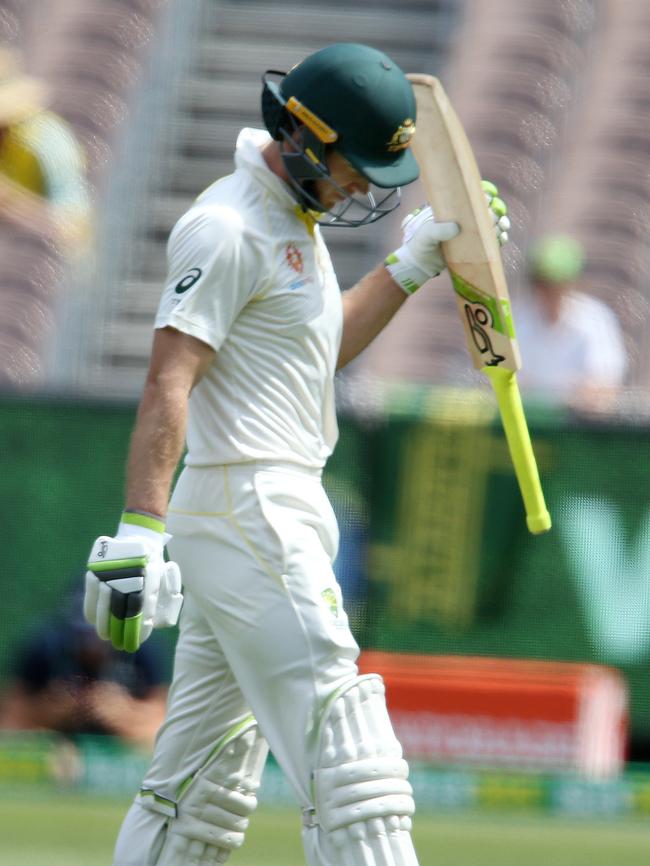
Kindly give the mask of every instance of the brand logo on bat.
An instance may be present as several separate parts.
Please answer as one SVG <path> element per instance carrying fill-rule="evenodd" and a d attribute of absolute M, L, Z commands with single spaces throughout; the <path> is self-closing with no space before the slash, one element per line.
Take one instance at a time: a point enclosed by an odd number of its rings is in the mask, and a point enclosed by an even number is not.
<path fill-rule="evenodd" d="M 192 268 L 179 282 L 175 287 L 174 291 L 178 294 L 186 293 L 200 278 L 202 275 L 202 270 L 199 268 Z"/>
<path fill-rule="evenodd" d="M 484 366 L 497 366 L 505 360 L 505 357 L 495 352 L 489 335 L 485 328 L 493 328 L 493 322 L 491 314 L 487 307 L 477 304 L 472 305 L 465 303 L 464 308 L 473 342 L 480 353 L 487 356 Z"/>

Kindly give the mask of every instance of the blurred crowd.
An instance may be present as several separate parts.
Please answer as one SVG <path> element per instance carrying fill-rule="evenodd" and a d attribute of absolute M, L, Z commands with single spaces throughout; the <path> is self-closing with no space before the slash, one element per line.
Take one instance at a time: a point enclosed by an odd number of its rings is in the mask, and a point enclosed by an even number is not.
<path fill-rule="evenodd" d="M 76 271 L 91 253 L 92 233 L 92 207 L 86 175 L 85 154 L 71 128 L 49 105 L 49 93 L 45 83 L 24 73 L 17 51 L 0 47 L 0 293 L 5 313 L 0 330 L 0 380 L 6 386 L 19 387 L 42 381 L 42 368 L 47 355 L 47 338 L 55 323 L 60 290 L 64 282 L 74 283 Z"/>
<path fill-rule="evenodd" d="M 149 749 L 163 720 L 167 693 L 166 676 L 160 661 L 160 648 L 155 641 L 145 643 L 138 652 L 130 655 L 116 651 L 109 642 L 100 640 L 94 628 L 85 621 L 82 610 L 83 598 L 81 591 L 74 591 L 50 617 L 37 624 L 16 649 L 7 683 L 0 698 L 0 730 L 53 731 L 73 740 L 80 735 L 105 734 L 119 737 L 137 747 Z"/>
<path fill-rule="evenodd" d="M 102 196 L 112 170 L 119 132 L 128 115 L 127 102 L 140 77 L 142 58 L 153 36 L 153 23 L 169 3 L 165 0 L 0 0 L 0 297 L 5 313 L 0 324 L 0 389 L 21 392 L 52 388 L 62 333 L 74 339 L 70 325 L 89 302 L 96 281 L 97 236 Z"/>
<path fill-rule="evenodd" d="M 526 393 L 578 406 L 588 404 L 590 393 L 599 409 L 619 405 L 613 395 L 622 388 L 647 388 L 650 364 L 645 345 L 650 289 L 648 244 L 640 232 L 647 203 L 646 173 L 639 171 L 639 155 L 647 144 L 647 105 L 643 98 L 648 73 L 643 44 L 650 25 L 643 1 L 562 0 L 483 3 L 468 0 L 408 5 L 408 24 L 431 22 L 428 55 L 446 56 L 435 39 L 456 21 L 451 58 L 441 75 L 470 134 L 483 174 L 496 182 L 510 207 L 513 229 L 505 260 L 520 309 L 516 318 L 526 370 L 521 379 Z M 125 124 L 138 122 L 137 90 L 151 85 L 143 72 L 147 55 L 163 54 L 161 19 L 181 20 L 181 4 L 172 0 L 64 0 L 0 0 L 0 287 L 6 312 L 0 331 L 0 384 L 13 390 L 47 386 L 48 347 L 58 327 L 63 295 L 83 291 L 94 278 L 80 263 L 94 248 L 93 226 L 105 216 L 105 198 Z M 263 22 L 283 21 L 282 3 L 260 13 L 260 23 L 212 0 L 198 1 L 203 31 L 184 44 L 179 32 L 171 47 L 188 53 L 184 111 L 167 124 L 188 139 L 175 156 L 184 160 L 183 183 L 166 181 L 165 209 L 173 192 L 175 212 L 165 213 L 166 230 L 201 185 L 224 170 L 209 157 L 240 111 L 245 123 L 257 123 L 259 67 L 268 62 L 293 62 L 314 46 L 303 44 L 311 21 L 322 23 L 322 41 L 342 38 L 341 26 L 316 3 L 305 3 L 293 34 L 259 33 Z M 468 364 L 449 286 L 441 282 L 435 297 L 417 297 L 361 365 L 374 377 L 445 385 L 462 383 Z M 150 297 L 123 298 L 124 320 L 106 323 L 105 334 L 121 333 L 120 344 L 108 349 L 124 368 L 137 357 L 134 381 L 142 376 L 145 354 L 141 330 L 130 332 L 127 324 L 154 314 L 154 289 Z M 582 373 L 575 368 L 562 379 L 559 353 L 541 356 L 530 329 L 543 341 L 551 320 L 553 341 L 570 320 L 575 332 L 577 317 L 582 321 L 581 348 L 562 357 L 572 367 L 587 363 L 585 341 L 599 342 L 599 350 L 590 353 L 589 387 L 572 397 Z M 539 242 L 561 234 L 580 246 L 580 272 L 563 281 L 533 276 Z M 404 64 L 426 66 L 426 42 L 395 51 Z M 153 206 L 143 229 L 149 239 L 165 235 Z M 349 23 L 347 39 L 362 41 L 363 16 Z M 602 178 L 607 207 L 599 208 L 594 179 Z M 603 73 L 599 57 L 609 57 L 606 87 L 595 87 Z M 592 375 L 608 367 L 603 395 Z M 226 35 L 229 25 L 237 35 L 232 52 Z M 139 283 L 139 273 L 126 273 L 123 282 Z M 163 257 L 162 243 L 151 249 L 151 255 Z M 260 50 L 245 52 L 246 37 Z M 141 266 L 158 275 L 158 264 Z M 336 263 L 338 238 L 331 238 Z"/>

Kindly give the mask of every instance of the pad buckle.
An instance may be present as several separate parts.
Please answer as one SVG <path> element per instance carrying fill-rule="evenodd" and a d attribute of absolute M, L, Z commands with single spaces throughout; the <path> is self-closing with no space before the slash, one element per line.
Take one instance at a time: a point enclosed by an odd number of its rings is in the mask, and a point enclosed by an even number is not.
<path fill-rule="evenodd" d="M 314 807 L 307 807 L 302 810 L 302 823 L 304 828 L 309 829 L 319 826 L 319 823 L 316 817 L 316 811 Z"/>

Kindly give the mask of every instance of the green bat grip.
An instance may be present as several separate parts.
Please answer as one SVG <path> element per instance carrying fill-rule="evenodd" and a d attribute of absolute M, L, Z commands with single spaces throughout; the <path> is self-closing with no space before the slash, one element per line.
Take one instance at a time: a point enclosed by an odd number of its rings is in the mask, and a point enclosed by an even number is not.
<path fill-rule="evenodd" d="M 515 373 L 502 367 L 483 367 L 483 372 L 487 375 L 495 392 L 510 453 L 526 510 L 526 520 L 529 531 L 534 534 L 545 532 L 551 528 L 551 519 L 545 503 L 536 462 L 524 413 Z"/>

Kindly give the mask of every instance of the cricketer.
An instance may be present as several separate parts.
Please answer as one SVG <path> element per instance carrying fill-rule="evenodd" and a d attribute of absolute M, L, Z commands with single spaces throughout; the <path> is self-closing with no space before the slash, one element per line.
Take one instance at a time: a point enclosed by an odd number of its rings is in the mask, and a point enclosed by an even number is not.
<path fill-rule="evenodd" d="M 340 43 L 316 51 L 286 74 L 270 71 L 263 77 L 262 108 L 265 130 L 243 128 L 237 140 L 234 171 L 205 190 L 173 228 L 168 243 L 168 277 L 158 309 L 150 365 L 130 447 L 125 508 L 116 535 L 99 537 L 92 547 L 86 579 L 85 614 L 101 637 L 131 652 L 157 627 L 181 622 L 168 707 L 143 784 L 125 818 L 115 847 L 114 866 L 203 866 L 223 863 L 243 842 L 269 747 L 292 785 L 302 806 L 304 851 L 308 866 L 418 866 L 410 831 L 414 807 L 407 766 L 389 720 L 381 677 L 357 673 L 358 646 L 351 632 L 332 565 L 339 544 L 336 520 L 320 480 L 323 467 L 337 440 L 333 376 L 369 344 L 413 292 L 444 268 L 439 243 L 458 234 L 456 222 L 436 223 L 428 206 L 406 221 L 402 245 L 348 291 L 340 291 L 320 225 L 360 226 L 378 220 L 399 205 L 399 188 L 416 180 L 419 170 L 410 146 L 417 124 L 413 87 L 398 66 L 382 52 L 360 44 Z M 498 237 L 506 239 L 508 222 L 503 203 L 494 194 L 487 197 Z M 171 485 L 186 442 L 184 467 L 169 501 Z"/>

